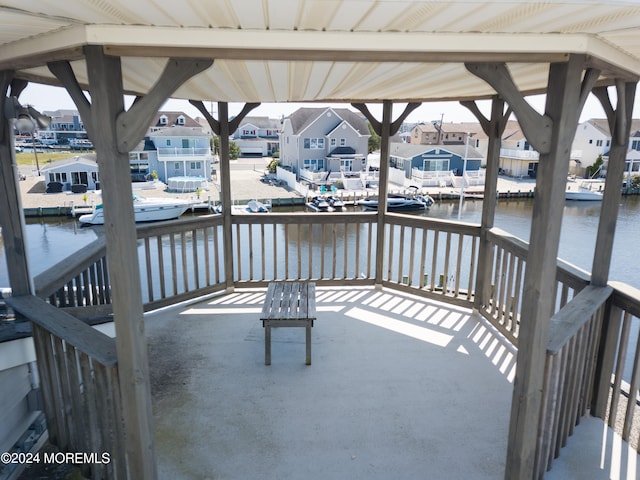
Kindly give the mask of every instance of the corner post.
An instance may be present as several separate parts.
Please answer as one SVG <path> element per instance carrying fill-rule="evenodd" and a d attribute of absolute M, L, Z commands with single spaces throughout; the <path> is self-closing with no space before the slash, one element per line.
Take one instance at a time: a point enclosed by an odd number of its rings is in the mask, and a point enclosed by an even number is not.
<path fill-rule="evenodd" d="M 7 102 L 11 102 L 21 92 L 16 92 L 13 80 L 13 71 L 1 71 L 0 76 L 0 91 L 1 95 L 0 106 L 0 204 L 7 206 L 0 209 L 0 222 L 11 289 L 13 295 L 29 295 L 35 292 L 28 262 L 26 245 L 25 224 L 20 191 L 14 144 L 13 125 L 7 114 Z M 11 97 L 7 97 L 7 92 L 11 85 Z"/>
<path fill-rule="evenodd" d="M 230 174 L 230 143 L 229 139 L 230 131 L 230 125 L 228 113 L 228 103 L 224 102 L 218 102 L 219 125 L 220 163 L 221 199 L 223 216 L 224 266 L 226 289 L 232 289 L 234 285 L 233 251 L 233 247 L 232 243 L 233 239 L 231 215 L 231 205 L 232 201 L 231 197 Z"/>
<path fill-rule="evenodd" d="M 91 125 L 100 127 L 92 129 L 92 140 L 95 146 L 103 185 L 103 197 L 105 208 L 105 233 L 107 241 L 108 263 L 111 279 L 114 319 L 116 331 L 116 343 L 125 433 L 125 447 L 130 478 L 147 479 L 157 478 L 153 422 L 148 361 L 144 325 L 140 272 L 138 267 L 137 238 L 134 217 L 128 153 L 119 151 L 118 147 L 117 122 L 119 116 L 124 110 L 123 90 L 120 58 L 105 55 L 100 47 L 87 47 L 86 55 L 91 97 Z"/>
<path fill-rule="evenodd" d="M 553 302 L 556 279 L 556 267 L 563 211 L 558 205 L 563 205 L 570 150 L 577 126 L 580 108 L 580 96 L 584 58 L 580 55 L 572 55 L 567 63 L 555 63 L 550 66 L 545 114 L 553 121 L 547 151 L 541 152 L 537 180 L 537 192 L 534 203 L 529 250 L 523 289 L 526 294 L 523 299 L 517 363 L 512 402 L 505 475 L 504 479 L 523 478 L 535 478 L 539 473 L 536 458 L 540 420 L 549 323 L 553 310 Z"/>
<path fill-rule="evenodd" d="M 383 112 L 382 121 L 380 126 L 381 132 L 380 134 L 381 140 L 378 194 L 377 227 L 376 232 L 376 252 L 375 285 L 382 285 L 383 279 L 383 268 L 385 253 L 385 231 L 388 187 L 391 126 L 393 103 L 389 100 L 383 101 Z"/>

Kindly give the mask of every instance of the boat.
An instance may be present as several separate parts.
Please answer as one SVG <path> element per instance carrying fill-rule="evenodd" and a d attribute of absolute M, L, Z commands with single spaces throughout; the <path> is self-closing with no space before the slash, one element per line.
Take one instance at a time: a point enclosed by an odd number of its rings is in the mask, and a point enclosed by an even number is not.
<path fill-rule="evenodd" d="M 343 211 L 345 207 L 345 205 L 343 201 L 339 198 L 335 196 L 331 195 L 326 197 L 326 200 L 330 207 L 334 211 Z"/>
<path fill-rule="evenodd" d="M 411 195 L 391 194 L 387 196 L 387 211 L 407 211 L 424 210 L 433 205 L 434 201 L 429 195 Z M 377 210 L 379 201 L 378 197 L 374 196 L 372 197 L 367 197 L 356 202 L 356 205 L 362 206 L 366 210 Z"/>
<path fill-rule="evenodd" d="M 138 194 L 133 195 L 133 202 L 135 222 L 148 222 L 169 220 L 178 218 L 191 206 L 192 202 L 186 199 L 145 197 Z M 104 212 L 102 204 L 98 204 L 92 213 L 82 215 L 77 219 L 81 224 L 100 225 L 104 224 Z"/>
<path fill-rule="evenodd" d="M 270 213 L 270 205 L 261 202 L 256 200 L 251 200 L 245 205 L 232 205 L 231 210 L 232 214 L 243 214 L 266 213 Z M 222 212 L 222 204 L 218 204 L 215 208 L 213 212 L 221 214 Z"/>
<path fill-rule="evenodd" d="M 307 207 L 317 212 L 323 212 L 334 211 L 327 200 L 324 196 L 316 196 L 311 199 L 311 201 L 306 203 Z"/>
<path fill-rule="evenodd" d="M 603 191 L 592 189 L 590 184 L 586 184 L 581 182 L 568 182 L 565 192 L 565 200 L 584 201 L 603 201 Z"/>

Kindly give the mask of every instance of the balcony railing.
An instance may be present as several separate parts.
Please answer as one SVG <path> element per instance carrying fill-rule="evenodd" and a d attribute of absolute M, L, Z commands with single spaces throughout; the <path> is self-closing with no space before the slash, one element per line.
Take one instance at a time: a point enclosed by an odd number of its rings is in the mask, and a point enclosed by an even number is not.
<path fill-rule="evenodd" d="M 204 147 L 200 148 L 196 147 L 184 148 L 173 147 L 169 148 L 165 147 L 166 148 L 158 148 L 157 153 L 159 158 L 168 157 L 211 157 L 212 155 L 211 149 Z"/>
<path fill-rule="evenodd" d="M 528 244 L 496 228 L 486 232 L 486 243 L 483 247 L 479 225 L 396 214 L 386 214 L 384 251 L 378 252 L 377 213 L 345 213 L 328 215 L 302 214 L 232 215 L 232 241 L 233 279 L 225 278 L 222 215 L 210 215 L 138 228 L 140 268 L 146 309 L 156 308 L 234 286 L 264 286 L 272 280 L 312 280 L 321 285 L 372 285 L 376 283 L 425 297 L 476 309 L 515 346 L 518 342 Z M 589 274 L 563 262 L 558 262 L 553 310 L 547 355 L 547 372 L 543 394 L 543 416 L 540 426 L 537 471 L 547 470 L 586 410 L 604 419 L 633 445 L 638 445 L 638 390 L 640 386 L 640 347 L 633 333 L 640 315 L 640 292 L 618 283 L 607 287 L 589 286 Z M 110 407 L 85 421 L 98 422 L 96 432 L 112 432 L 119 424 L 116 357 L 106 357 L 100 346 L 108 343 L 100 333 L 83 324 L 70 330 L 59 326 L 78 323 L 70 317 L 50 314 L 54 307 L 97 308 L 110 303 L 105 244 L 99 239 L 93 246 L 37 278 L 38 294 L 50 301 L 13 299 L 17 311 L 37 324 L 38 358 L 50 358 L 42 374 L 48 383 L 46 397 L 55 399 L 46 412 L 52 439 L 70 439 L 72 415 L 63 420 L 69 409 L 105 397 Z M 78 389 L 74 374 L 93 368 L 90 383 L 86 379 Z M 377 262 L 382 262 L 382 278 L 376 278 Z M 56 404 L 56 396 L 71 400 L 64 405 Z"/>

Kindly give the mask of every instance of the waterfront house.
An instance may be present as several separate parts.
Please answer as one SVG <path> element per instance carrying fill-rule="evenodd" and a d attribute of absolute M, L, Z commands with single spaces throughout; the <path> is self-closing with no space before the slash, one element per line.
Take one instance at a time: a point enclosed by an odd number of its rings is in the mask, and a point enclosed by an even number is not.
<path fill-rule="evenodd" d="M 233 134 L 232 138 L 240 150 L 240 155 L 244 157 L 263 157 L 270 156 L 279 149 L 279 140 L 280 120 L 267 117 L 255 117 L 247 116 Z"/>
<path fill-rule="evenodd" d="M 292 0 L 257 9 L 253 2 L 167 2 L 160 11 L 146 2 L 33 1 L 3 12 L 4 23 L 21 27 L 0 29 L 0 83 L 6 101 L 0 111 L 0 221 L 12 296 L 3 300 L 17 317 L 13 325 L 32 328 L 33 342 L 14 337 L 2 343 L 3 445 L 9 451 L 28 452 L 42 427 L 29 418 L 43 408 L 49 441 L 71 456 L 109 454 L 109 462 L 81 464 L 85 476 L 142 480 L 210 476 L 224 469 L 227 477 L 258 478 L 274 472 L 276 478 L 469 478 L 488 479 L 633 478 L 638 476 L 638 430 L 634 427 L 639 376 L 625 377 L 624 371 L 640 372 L 636 324 L 640 315 L 640 291 L 610 280 L 611 256 L 637 81 L 640 76 L 640 11 L 625 1 L 558 0 L 478 3 L 471 13 L 469 0 L 393 2 Z M 229 138 L 257 102 L 345 102 L 361 113 L 380 137 L 379 209 L 375 212 L 232 215 Z M 18 99 L 30 80 L 64 86 L 79 110 L 97 153 L 105 214 L 104 237 L 35 279 L 28 256 L 11 129 L 22 112 Z M 458 99 L 477 117 L 489 139 L 482 218 L 478 225 L 387 212 L 390 137 L 421 103 Z M 128 154 L 143 138 L 158 109 L 171 96 L 191 100 L 220 138 L 221 213 L 150 226 L 135 226 Z M 557 258 L 571 145 L 583 106 L 591 92 L 604 105 L 612 140 L 591 272 L 575 269 Z M 266 366 L 259 316 L 269 282 L 317 282 L 317 347 L 323 349 L 312 367 L 293 364 L 297 336 L 279 342 L 282 363 Z M 540 159 L 528 242 L 495 227 L 500 140 L 512 111 Z M 317 151 L 332 138 L 342 139 L 342 122 L 327 130 L 311 128 L 298 142 Z M 109 337 L 85 323 L 98 317 L 112 322 L 116 337 Z M 527 95 L 546 93 L 544 114 L 530 106 Z M 230 120 L 228 102 L 244 102 L 242 113 Z M 477 344 L 494 369 L 470 354 Z M 490 99 L 491 115 L 484 115 L 475 102 Z M 204 104 L 213 98 L 219 102 L 215 119 Z M 229 319 L 233 302 L 247 315 Z M 326 108 L 322 118 L 340 117 L 338 109 Z M 436 346 L 427 351 L 415 348 L 417 341 Z M 300 159 L 328 160 L 328 152 Z M 364 369 L 367 381 L 351 389 Z M 175 337 L 188 333 L 188 342 L 176 344 Z M 125 94 L 138 98 L 126 109 Z M 462 362 L 446 364 L 452 353 Z M 324 428 L 321 443 L 313 434 Z"/>
<path fill-rule="evenodd" d="M 99 189 L 100 187 L 98 165 L 95 159 L 95 154 L 87 154 L 72 157 L 47 164 L 40 169 L 40 173 L 44 176 L 46 188 L 48 192 L 61 188 L 64 191 L 81 190 L 83 185 L 85 191 Z"/>
<path fill-rule="evenodd" d="M 301 179 L 313 184 L 331 184 L 336 179 L 344 180 L 351 174 L 358 174 L 365 170 L 368 151 L 368 140 L 370 135 L 366 121 L 361 114 L 345 108 L 300 108 L 284 119 L 280 141 L 280 165 L 291 170 Z"/>
<path fill-rule="evenodd" d="M 579 168 L 573 172 L 571 172 L 581 177 L 585 176 L 587 167 L 593 165 L 601 155 L 603 158 L 608 155 L 611 144 L 611 137 L 606 119 L 590 119 L 579 124 L 572 146 L 573 158 L 572 158 Z"/>
<path fill-rule="evenodd" d="M 396 184 L 404 186 L 414 185 L 419 187 L 426 186 L 440 186 L 457 184 L 455 177 L 462 179 L 463 172 L 477 178 L 483 159 L 482 155 L 473 148 L 463 145 L 420 145 L 400 143 L 391 143 L 389 152 L 390 181 Z"/>
<path fill-rule="evenodd" d="M 52 111 L 44 111 L 43 114 L 51 117 L 51 122 L 48 128 L 38 130 L 37 137 L 44 145 L 58 145 L 63 146 L 68 145 L 76 139 L 87 140 L 88 137 L 82 120 L 77 110 L 65 109 L 60 109 Z"/>

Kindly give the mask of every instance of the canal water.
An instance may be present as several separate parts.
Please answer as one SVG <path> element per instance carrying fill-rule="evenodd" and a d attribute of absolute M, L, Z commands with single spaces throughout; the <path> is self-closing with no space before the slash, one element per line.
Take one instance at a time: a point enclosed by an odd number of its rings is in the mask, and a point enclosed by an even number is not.
<path fill-rule="evenodd" d="M 97 238 L 100 229 L 79 226 L 76 220 L 57 218 L 28 219 L 27 224 L 28 249 L 32 272 L 36 275 L 83 248 Z M 593 255 L 600 209 L 600 203 L 584 202 L 568 202 L 558 207 L 564 209 L 560 249 L 559 257 L 587 271 L 592 271 Z M 638 242 L 640 238 L 640 196 L 630 196 L 622 198 L 615 238 L 610 279 L 624 282 L 640 289 L 640 277 L 634 256 L 639 253 Z M 533 199 L 510 199 L 498 201 L 495 222 L 496 226 L 524 240 L 529 241 Z M 435 203 L 424 215 L 434 218 L 448 219 L 480 224 L 483 200 L 470 199 L 460 203 L 456 201 Z M 0 288 L 9 286 L 3 241 L 0 236 Z"/>

